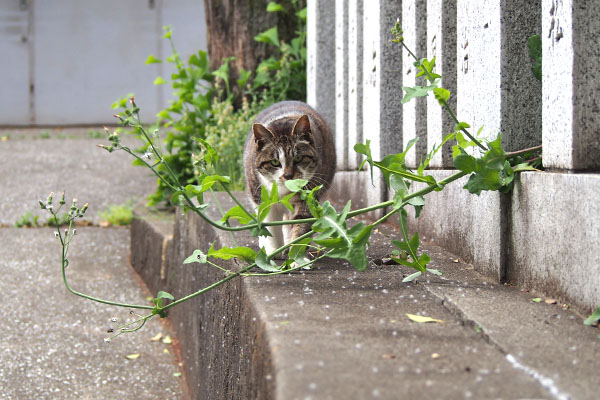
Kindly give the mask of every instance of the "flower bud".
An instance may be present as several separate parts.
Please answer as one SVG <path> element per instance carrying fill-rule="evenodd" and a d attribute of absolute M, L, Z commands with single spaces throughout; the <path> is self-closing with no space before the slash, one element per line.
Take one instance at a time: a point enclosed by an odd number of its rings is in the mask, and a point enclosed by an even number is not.
<path fill-rule="evenodd" d="M 46 205 L 41 199 L 39 201 L 38 199 L 41 209 L 46 209 Z"/>
<path fill-rule="evenodd" d="M 50 192 L 50 193 L 47 199 L 47 205 L 51 205 L 52 204 L 52 200 L 53 192 Z"/>
<path fill-rule="evenodd" d="M 59 203 L 61 205 L 65 204 L 65 193 L 63 190 L 62 194 L 61 199 Z"/>
<path fill-rule="evenodd" d="M 86 211 L 88 207 L 88 203 L 85 203 L 80 212 L 81 215 L 85 214 Z"/>

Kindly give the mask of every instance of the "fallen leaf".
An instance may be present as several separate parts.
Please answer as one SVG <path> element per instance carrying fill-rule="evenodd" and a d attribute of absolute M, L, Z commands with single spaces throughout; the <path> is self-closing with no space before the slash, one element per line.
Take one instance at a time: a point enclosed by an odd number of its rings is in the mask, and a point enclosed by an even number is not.
<path fill-rule="evenodd" d="M 289 323 L 289 321 L 282 321 L 281 320 L 280 325 L 288 325 Z"/>
<path fill-rule="evenodd" d="M 101 227 L 104 228 L 109 227 L 111 226 L 110 222 L 104 220 L 99 223 L 100 228 Z"/>
<path fill-rule="evenodd" d="M 140 354 L 139 353 L 136 353 L 132 354 L 126 355 L 126 358 L 132 360 L 138 359 L 140 356 Z"/>
<path fill-rule="evenodd" d="M 432 353 L 431 357 L 432 359 L 436 359 L 440 358 L 440 354 L 438 353 Z"/>
<path fill-rule="evenodd" d="M 166 347 L 163 351 L 164 354 L 169 354 L 170 353 L 168 349 Z"/>
<path fill-rule="evenodd" d="M 384 359 L 395 359 L 396 357 L 395 355 L 391 354 L 383 354 L 382 357 Z"/>
<path fill-rule="evenodd" d="M 557 302 L 557 300 L 553 299 L 546 299 L 545 302 L 547 304 L 556 304 Z"/>
<path fill-rule="evenodd" d="M 536 303 L 540 303 L 542 299 L 538 297 L 539 298 L 532 298 L 531 301 Z"/>
<path fill-rule="evenodd" d="M 458 263 L 459 261 L 459 259 L 454 259 L 453 261 L 454 263 Z"/>
<path fill-rule="evenodd" d="M 162 340 L 162 343 L 167 344 L 171 344 L 172 342 L 172 341 L 169 335 L 165 336 Z"/>
<path fill-rule="evenodd" d="M 159 341 L 162 337 L 162 333 L 158 332 L 160 333 L 158 333 L 154 336 L 149 339 L 151 341 Z"/>
<path fill-rule="evenodd" d="M 414 322 L 421 323 L 431 323 L 429 322 L 436 323 L 444 323 L 444 321 L 442 320 L 436 319 L 429 317 L 416 315 L 407 313 L 407 317 Z"/>
<path fill-rule="evenodd" d="M 176 372 L 172 374 L 174 375 L 172 376 L 177 377 L 179 377 L 183 374 L 180 372 Z"/>

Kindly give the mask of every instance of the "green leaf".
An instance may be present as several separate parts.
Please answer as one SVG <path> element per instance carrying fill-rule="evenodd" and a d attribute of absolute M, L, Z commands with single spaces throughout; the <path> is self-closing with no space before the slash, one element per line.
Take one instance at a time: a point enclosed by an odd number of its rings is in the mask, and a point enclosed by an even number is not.
<path fill-rule="evenodd" d="M 290 199 L 294 196 L 295 196 L 295 193 L 289 193 L 280 200 L 280 203 L 286 207 L 290 212 L 294 212 L 294 206 L 290 203 Z"/>
<path fill-rule="evenodd" d="M 533 35 L 527 39 L 527 44 L 529 52 L 529 56 L 535 61 L 535 65 L 531 68 L 533 74 L 535 78 L 541 81 L 542 79 L 542 58 L 543 60 L 542 51 L 542 43 L 541 39 L 539 35 Z"/>
<path fill-rule="evenodd" d="M 403 89 L 406 93 L 401 102 L 404 104 L 417 97 L 427 96 L 429 92 L 433 90 L 438 87 L 439 80 L 436 79 L 431 85 L 427 86 L 403 87 Z"/>
<path fill-rule="evenodd" d="M 231 248 L 227 247 L 223 247 L 219 249 L 214 249 L 214 244 L 212 244 L 207 254 L 208 257 L 219 258 L 219 259 L 228 260 L 234 258 L 242 260 L 249 263 L 253 263 L 257 255 L 255 251 L 248 247 L 237 247 Z"/>
<path fill-rule="evenodd" d="M 296 13 L 296 17 L 297 15 L 302 21 L 306 22 L 307 18 L 307 8 L 305 7 Z"/>
<path fill-rule="evenodd" d="M 152 54 L 148 56 L 145 62 L 145 64 L 149 64 L 162 63 L 162 60 L 159 59 Z"/>
<path fill-rule="evenodd" d="M 166 39 L 170 39 L 172 34 L 172 29 L 171 25 L 166 25 L 162 27 L 163 31 L 165 32 L 162 37 Z"/>
<path fill-rule="evenodd" d="M 248 70 L 248 71 L 242 68 L 239 73 L 239 79 L 237 79 L 237 83 L 239 88 L 243 91 L 245 87 L 250 77 L 251 77 L 252 71 Z"/>
<path fill-rule="evenodd" d="M 435 88 L 434 90 L 433 88 L 434 95 L 439 104 L 443 106 L 449 99 L 450 97 L 450 91 L 444 88 Z"/>
<path fill-rule="evenodd" d="M 299 265 L 307 263 L 309 261 L 305 257 L 306 250 L 308 246 L 312 241 L 311 237 L 300 240 L 298 243 L 293 244 L 290 248 L 288 255 L 289 258 L 293 260 Z"/>
<path fill-rule="evenodd" d="M 221 220 L 221 222 L 225 222 L 231 219 L 236 219 L 240 224 L 245 225 L 253 221 L 254 220 L 253 216 L 247 214 L 241 206 L 237 205 L 226 212 L 226 213 Z"/>
<path fill-rule="evenodd" d="M 278 272 L 279 270 L 278 266 L 272 261 L 267 258 L 267 256 L 266 252 L 264 248 L 261 248 L 254 261 L 259 268 L 267 272 Z"/>
<path fill-rule="evenodd" d="M 203 264 L 207 262 L 207 255 L 202 252 L 201 250 L 197 249 L 192 253 L 192 254 L 183 261 L 183 264 L 187 264 L 191 263 L 196 262 Z"/>
<path fill-rule="evenodd" d="M 287 188 L 292 192 L 296 192 L 300 191 L 308 184 L 308 180 L 304 179 L 297 179 L 293 180 L 286 180 L 284 183 Z"/>
<path fill-rule="evenodd" d="M 266 10 L 268 12 L 273 12 L 284 11 L 284 10 L 283 6 L 277 3 L 273 2 L 269 2 L 269 3 Z"/>
<path fill-rule="evenodd" d="M 540 303 L 542 300 L 542 299 L 538 297 L 539 298 L 532 298 L 531 301 L 536 303 Z"/>
<path fill-rule="evenodd" d="M 165 79 L 160 76 L 159 76 L 154 80 L 153 84 L 156 85 L 166 84 L 168 83 Z"/>
<path fill-rule="evenodd" d="M 600 307 L 597 307 L 594 311 L 589 317 L 584 320 L 584 325 L 590 326 L 594 324 L 599 321 L 600 321 Z"/>
<path fill-rule="evenodd" d="M 230 183 L 231 179 L 227 176 L 214 175 L 210 175 L 205 177 L 202 181 L 201 190 L 199 191 L 204 192 L 211 188 L 217 183 L 221 182 L 222 183 Z"/>
<path fill-rule="evenodd" d="M 454 158 L 454 165 L 457 169 L 466 173 L 472 173 L 476 169 L 477 165 L 476 159 L 472 156 L 462 150 L 462 154 L 460 154 Z"/>
<path fill-rule="evenodd" d="M 410 275 L 409 275 L 402 280 L 403 283 L 410 282 L 416 279 L 422 275 L 422 272 L 420 271 L 418 271 L 414 273 Z"/>
<path fill-rule="evenodd" d="M 273 44 L 275 46 L 279 48 L 280 46 L 277 27 L 275 26 L 259 34 L 254 37 L 254 40 L 260 42 Z"/>
<path fill-rule="evenodd" d="M 421 76 L 425 76 L 428 81 L 434 82 L 437 78 L 441 78 L 441 76 L 432 72 L 435 65 L 435 57 L 430 61 L 424 58 L 414 64 L 417 68 L 419 72 L 414 76 L 417 78 Z M 429 72 L 429 75 L 426 73 Z"/>
<path fill-rule="evenodd" d="M 159 291 L 157 295 L 156 299 L 165 299 L 174 300 L 174 298 L 170 293 L 163 291 Z"/>

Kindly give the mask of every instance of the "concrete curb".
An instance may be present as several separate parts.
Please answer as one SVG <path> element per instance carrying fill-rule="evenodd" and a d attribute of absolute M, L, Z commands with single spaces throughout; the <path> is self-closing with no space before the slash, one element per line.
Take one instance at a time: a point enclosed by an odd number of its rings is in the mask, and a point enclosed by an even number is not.
<path fill-rule="evenodd" d="M 471 265 L 456 261 L 455 256 L 435 246 L 428 246 L 434 266 L 445 273 L 442 277 L 426 276 L 417 284 L 404 284 L 400 281 L 412 271 L 396 266 L 376 265 L 375 260 L 390 252 L 389 236 L 398 234 L 390 227 L 382 227 L 373 237 L 368 271 L 359 274 L 343 261 L 329 260 L 309 272 L 266 278 L 236 279 L 173 309 L 169 317 L 180 341 L 186 374 L 193 399 L 255 398 L 266 399 L 463 398 L 594 398 L 595 372 L 600 366 L 600 354 L 595 329 L 582 326 L 580 317 L 557 305 L 532 303 L 530 294 L 491 282 L 476 273 Z M 180 298 L 219 279 L 223 273 L 199 264 L 182 265 L 182 261 L 197 248 L 206 250 L 210 244 L 233 246 L 231 236 L 217 232 L 193 214 L 174 216 L 174 231 L 165 270 L 158 251 L 168 234 L 161 222 L 151 218 L 137 219 L 132 226 L 132 264 L 147 281 L 152 291 L 165 290 Z M 444 320 L 445 324 L 417 324 L 408 320 L 405 313 L 420 314 Z M 254 242 L 250 237 L 237 235 L 240 245 Z M 229 263 L 222 266 L 235 269 L 236 265 Z M 221 198 L 225 209 L 229 203 Z"/>

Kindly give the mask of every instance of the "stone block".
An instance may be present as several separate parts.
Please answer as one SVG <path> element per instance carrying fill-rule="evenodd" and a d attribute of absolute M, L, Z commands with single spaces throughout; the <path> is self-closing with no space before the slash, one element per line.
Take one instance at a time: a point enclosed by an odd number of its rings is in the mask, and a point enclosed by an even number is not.
<path fill-rule="evenodd" d="M 403 147 L 401 126 L 402 122 L 401 89 L 402 79 L 401 48 L 396 44 L 392 43 L 390 30 L 397 18 L 401 16 L 401 1 L 381 0 L 372 2 L 364 8 L 363 19 L 363 128 L 363 140 L 370 140 L 373 158 L 377 160 L 388 154 L 401 152 Z M 378 171 L 374 175 L 377 189 L 369 190 L 365 189 L 371 205 L 385 199 L 385 189 Z"/>
<path fill-rule="evenodd" d="M 335 2 L 324 0 L 308 0 L 307 5 L 307 103 L 317 110 L 324 118 L 334 133 L 336 131 L 335 88 L 335 13 Z"/>
<path fill-rule="evenodd" d="M 439 85 L 452 92 L 448 104 L 452 110 L 456 110 L 456 99 L 457 95 L 456 84 L 457 73 L 456 60 L 456 0 L 427 0 L 427 59 L 436 58 L 435 72 L 443 77 Z M 455 123 L 448 112 L 440 105 L 433 95 L 428 95 L 427 100 L 427 153 L 442 142 L 444 136 L 454 130 Z M 430 162 L 430 167 L 441 168 L 452 167 L 452 143 L 448 142 L 438 152 Z"/>
<path fill-rule="evenodd" d="M 598 170 L 600 166 L 600 101 L 597 96 L 600 89 L 600 75 L 597 68 L 600 57 L 600 43 L 597 39 L 600 4 L 596 1 L 574 0 L 543 0 L 542 5 L 543 83 L 543 155 L 544 165 L 549 168 L 585 170 Z"/>
<path fill-rule="evenodd" d="M 363 0 L 348 0 L 348 96 L 348 161 L 347 168 L 350 170 L 356 170 L 360 164 L 360 159 L 357 153 L 354 152 L 353 148 L 355 144 L 363 142 L 363 107 L 362 107 L 363 95 Z"/>
<path fill-rule="evenodd" d="M 416 168 L 424 157 L 427 149 L 427 101 L 425 97 L 419 97 L 402 105 L 402 128 L 403 148 L 406 148 L 409 141 L 418 136 L 418 141 L 406 155 L 406 166 Z M 402 20 L 401 24 L 404 31 L 404 41 L 407 47 L 420 59 L 426 57 L 426 47 L 427 3 L 423 1 L 413 0 L 402 2 Z M 402 86 L 409 87 L 426 84 L 426 80 L 422 77 L 416 78 L 417 70 L 414 65 L 415 59 L 404 49 L 402 55 Z"/>
<path fill-rule="evenodd" d="M 528 173 L 521 174 L 511 198 L 509 220 L 510 244 L 508 248 L 507 267 L 507 280 L 521 287 L 536 289 L 549 296 L 556 297 L 588 310 L 600 305 L 600 204 L 597 200 L 600 189 L 600 174 L 540 173 Z"/>
<path fill-rule="evenodd" d="M 348 163 L 348 122 L 349 118 L 348 95 L 348 80 L 349 70 L 348 66 L 349 62 L 348 53 L 348 0 L 335 0 L 335 76 L 336 80 L 335 107 L 336 111 L 335 136 L 335 141 L 337 157 L 337 170 L 343 170 L 347 169 Z"/>
<path fill-rule="evenodd" d="M 443 191 L 430 193 L 425 198 L 426 204 L 419 218 L 414 219 L 414 211 L 409 209 L 409 226 L 411 230 L 419 232 L 420 236 L 460 256 L 462 260 L 473 264 L 477 271 L 498 281 L 503 279 L 504 272 L 503 267 L 504 259 L 503 246 L 506 239 L 503 222 L 505 217 L 503 213 L 503 195 L 496 192 L 484 192 L 479 196 L 473 195 L 463 188 L 469 177 L 464 177 L 447 185 Z M 429 172 L 438 182 L 451 175 L 454 171 L 433 170 Z M 424 186 L 413 184 L 414 191 Z"/>
<path fill-rule="evenodd" d="M 471 134 L 475 133 L 483 126 L 482 137 L 495 138 L 500 130 L 503 134 L 503 144 L 506 150 L 515 150 L 540 144 L 541 138 L 541 121 L 540 117 L 541 101 L 539 85 L 530 70 L 531 64 L 527 48 L 527 38 L 540 31 L 539 13 L 541 2 L 503 1 L 496 0 L 485 2 L 457 2 L 457 64 L 458 68 L 457 87 L 457 114 L 459 119 L 471 124 Z"/>

